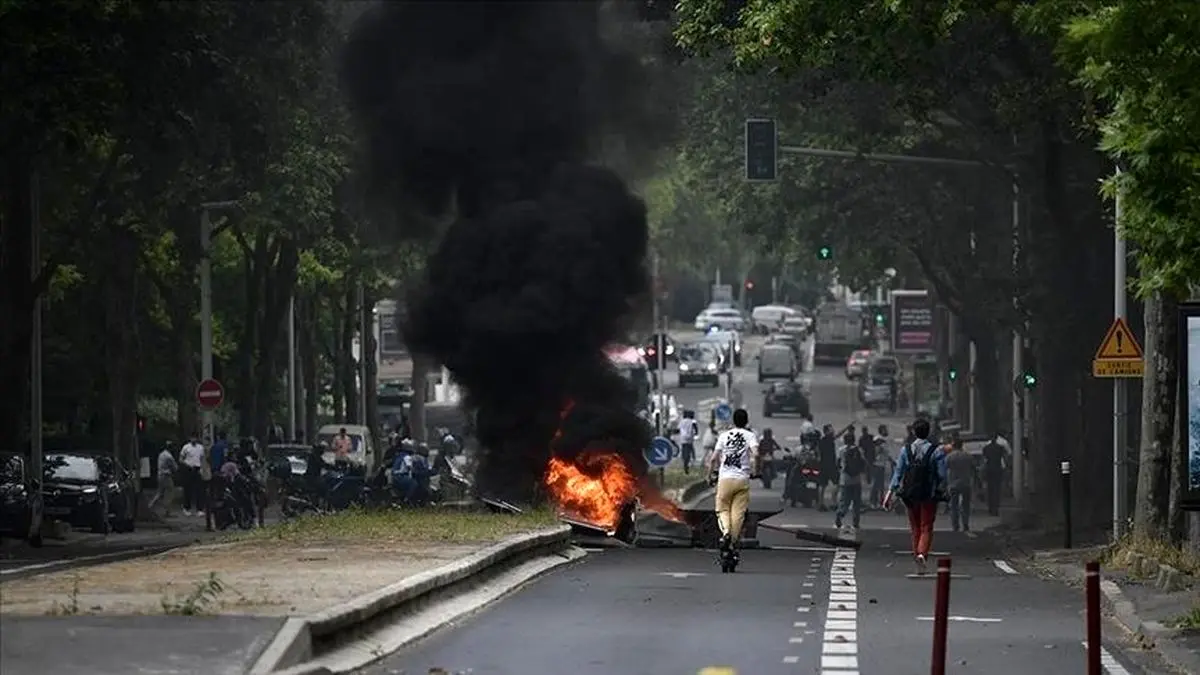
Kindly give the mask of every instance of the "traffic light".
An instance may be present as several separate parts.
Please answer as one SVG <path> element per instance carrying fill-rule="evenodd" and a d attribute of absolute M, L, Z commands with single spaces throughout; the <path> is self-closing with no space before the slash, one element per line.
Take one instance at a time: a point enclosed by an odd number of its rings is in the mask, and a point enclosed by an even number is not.
<path fill-rule="evenodd" d="M 764 182 L 777 180 L 778 147 L 776 123 L 774 119 L 760 118 L 752 118 L 745 121 L 745 180 Z"/>
<path fill-rule="evenodd" d="M 824 260 L 828 260 L 832 259 L 833 254 L 833 250 L 831 246 L 827 245 L 823 245 L 818 248 L 817 255 L 819 259 Z"/>
<path fill-rule="evenodd" d="M 1030 389 L 1035 387 L 1037 383 L 1037 377 L 1035 373 L 1030 370 L 1026 370 L 1023 375 L 1023 383 L 1025 387 Z"/>
<path fill-rule="evenodd" d="M 746 280 L 748 281 L 745 281 L 745 286 L 746 290 L 753 290 L 754 286 L 754 282 L 750 280 Z"/>
<path fill-rule="evenodd" d="M 957 378 L 957 369 L 954 367 L 950 367 L 947 374 L 949 381 L 954 382 Z"/>
<path fill-rule="evenodd" d="M 139 414 L 136 417 L 136 429 L 137 433 L 144 433 L 146 429 L 146 418 Z"/>
<path fill-rule="evenodd" d="M 877 312 L 875 315 L 875 323 L 878 325 L 882 325 L 885 320 L 885 315 L 881 312 Z"/>

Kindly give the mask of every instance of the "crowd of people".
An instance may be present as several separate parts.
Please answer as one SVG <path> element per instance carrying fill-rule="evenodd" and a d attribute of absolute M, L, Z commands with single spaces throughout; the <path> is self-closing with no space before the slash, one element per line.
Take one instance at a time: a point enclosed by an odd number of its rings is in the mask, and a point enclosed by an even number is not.
<path fill-rule="evenodd" d="M 905 439 L 895 444 L 886 425 L 880 425 L 874 434 L 864 425 L 857 436 L 852 424 L 839 433 L 828 423 L 818 432 L 810 419 L 806 419 L 801 434 L 801 453 L 818 467 L 816 509 L 828 512 L 827 501 L 834 502 L 834 527 L 851 533 L 859 528 L 863 510 L 902 508 L 909 522 L 913 555 L 919 573 L 925 573 L 926 558 L 931 550 L 934 522 L 943 503 L 949 512 L 953 531 L 970 532 L 972 503 L 976 488 L 985 488 L 989 514 L 997 515 L 1010 455 L 1006 440 L 998 433 L 992 435 L 978 460 L 964 449 L 963 440 L 955 435 L 943 435 L 929 419 L 921 417 L 907 427 Z M 706 450 L 704 465 L 710 470 L 710 481 L 716 485 L 715 507 L 722 536 L 720 542 L 722 552 L 735 550 L 749 502 L 750 482 L 785 452 L 768 428 L 759 435 L 749 425 L 749 414 L 741 408 L 733 412 L 732 427 L 719 433 L 714 419 L 700 441 Z M 695 425 L 690 425 L 686 438 L 694 439 Z"/>

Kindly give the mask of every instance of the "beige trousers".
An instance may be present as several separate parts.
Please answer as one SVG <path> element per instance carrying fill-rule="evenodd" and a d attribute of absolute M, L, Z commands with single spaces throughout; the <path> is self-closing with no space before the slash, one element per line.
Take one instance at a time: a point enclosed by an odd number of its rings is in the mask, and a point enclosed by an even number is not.
<path fill-rule="evenodd" d="M 750 484 L 748 479 L 726 478 L 718 480 L 715 501 L 715 508 L 720 529 L 723 534 L 730 534 L 735 541 L 740 537 L 750 498 Z"/>

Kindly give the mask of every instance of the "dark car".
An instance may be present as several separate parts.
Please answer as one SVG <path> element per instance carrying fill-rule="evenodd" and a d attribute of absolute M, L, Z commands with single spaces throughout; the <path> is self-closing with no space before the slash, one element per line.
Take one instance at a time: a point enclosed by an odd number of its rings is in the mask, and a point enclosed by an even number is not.
<path fill-rule="evenodd" d="M 678 353 L 678 379 L 680 388 L 692 382 L 699 382 L 708 384 L 713 387 L 719 386 L 722 367 L 721 357 L 718 348 L 708 343 L 695 343 L 681 346 Z"/>
<path fill-rule="evenodd" d="M 73 527 L 88 528 L 95 532 L 105 534 L 111 531 L 130 532 L 134 531 L 137 512 L 137 478 L 110 456 L 83 452 L 49 454 L 45 457 L 43 489 L 46 516 L 67 523 Z"/>
<path fill-rule="evenodd" d="M 638 351 L 645 360 L 650 371 L 658 371 L 660 355 L 664 366 L 675 362 L 677 358 L 677 346 L 668 334 L 657 333 L 646 338 Z"/>
<path fill-rule="evenodd" d="M 24 457 L 16 453 L 0 453 L 0 535 L 11 536 L 27 540 L 33 547 L 41 546 L 43 541 L 42 530 L 44 507 L 40 483 L 30 476 Z"/>
<path fill-rule="evenodd" d="M 787 413 L 796 413 L 806 417 L 810 412 L 810 407 L 808 395 L 798 383 L 790 382 L 780 382 L 772 385 L 764 391 L 763 414 L 765 418 L 782 412 Z"/>

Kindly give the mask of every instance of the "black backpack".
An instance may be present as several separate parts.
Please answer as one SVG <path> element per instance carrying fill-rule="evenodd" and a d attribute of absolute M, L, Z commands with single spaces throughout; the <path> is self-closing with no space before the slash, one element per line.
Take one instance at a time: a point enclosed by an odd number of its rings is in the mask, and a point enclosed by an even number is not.
<path fill-rule="evenodd" d="M 843 473 L 849 476 L 854 477 L 859 476 L 865 468 L 865 462 L 860 449 L 856 446 L 848 446 L 845 452 L 843 462 Z"/>
<path fill-rule="evenodd" d="M 925 440 L 918 439 L 904 448 L 903 452 L 908 454 L 908 460 L 904 473 L 901 478 L 897 496 L 906 504 L 929 501 L 934 498 L 935 468 L 933 460 L 934 450 L 932 444 Z M 925 450 L 923 455 L 918 458 L 912 446 L 919 442 L 925 444 Z"/>

